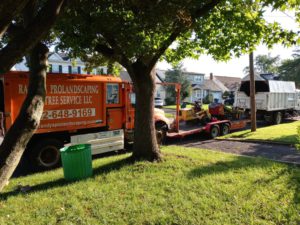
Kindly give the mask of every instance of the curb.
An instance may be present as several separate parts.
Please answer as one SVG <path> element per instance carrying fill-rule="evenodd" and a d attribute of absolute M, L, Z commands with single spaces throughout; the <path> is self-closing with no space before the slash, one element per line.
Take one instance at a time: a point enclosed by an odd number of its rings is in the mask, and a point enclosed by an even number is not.
<path fill-rule="evenodd" d="M 272 141 L 258 140 L 254 139 L 250 139 L 244 140 L 246 139 L 232 138 L 226 138 L 222 139 L 215 139 L 213 140 L 220 141 L 230 141 L 243 142 L 254 143 L 271 144 L 278 145 L 289 146 L 295 148 L 295 144 L 287 143 Z"/>

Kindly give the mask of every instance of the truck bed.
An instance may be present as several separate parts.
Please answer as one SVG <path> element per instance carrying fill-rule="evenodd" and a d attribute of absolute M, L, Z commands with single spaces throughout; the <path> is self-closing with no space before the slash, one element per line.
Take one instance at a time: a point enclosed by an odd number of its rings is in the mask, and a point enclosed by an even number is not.
<path fill-rule="evenodd" d="M 187 123 L 183 121 L 179 123 L 179 131 L 177 132 L 169 132 L 167 133 L 167 137 L 172 138 L 182 138 L 186 136 L 201 132 L 206 129 L 205 128 L 206 126 L 199 123 L 195 123 L 189 122 Z"/>

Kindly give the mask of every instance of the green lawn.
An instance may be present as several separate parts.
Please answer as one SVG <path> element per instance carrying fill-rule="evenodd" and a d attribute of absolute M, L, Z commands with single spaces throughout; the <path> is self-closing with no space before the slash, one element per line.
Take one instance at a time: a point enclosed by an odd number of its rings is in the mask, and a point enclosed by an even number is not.
<path fill-rule="evenodd" d="M 99 159 L 93 161 L 94 177 L 74 183 L 64 181 L 61 169 L 11 180 L 9 185 L 0 196 L 0 224 L 153 224 L 278 224 L 300 224 L 300 169 L 294 166 L 290 166 L 259 158 L 256 159 L 203 150 L 170 146 L 162 148 L 165 160 L 161 163 L 142 162 L 131 164 L 128 160 L 129 154 L 121 155 Z M 13 191 L 18 184 L 32 186 L 32 191 L 25 194 Z"/>
<path fill-rule="evenodd" d="M 292 144 L 296 144 L 297 142 L 297 127 L 300 126 L 300 121 L 296 121 L 296 122 L 285 123 L 283 124 L 264 127 L 262 128 L 258 128 L 256 132 L 250 132 L 250 130 L 241 131 L 239 132 L 235 132 L 225 136 L 221 137 L 219 137 L 220 139 L 229 138 L 236 138 L 246 140 L 257 140 L 270 141 L 283 143 Z"/>

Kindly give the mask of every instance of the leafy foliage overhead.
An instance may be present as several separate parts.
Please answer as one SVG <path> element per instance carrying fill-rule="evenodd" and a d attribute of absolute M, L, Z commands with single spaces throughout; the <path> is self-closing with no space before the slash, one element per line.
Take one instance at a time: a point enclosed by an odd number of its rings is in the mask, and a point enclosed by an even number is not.
<path fill-rule="evenodd" d="M 284 9 L 294 7 L 296 1 L 275 1 L 267 0 L 263 1 L 239 0 L 224 1 L 220 0 L 189 0 L 185 1 L 177 0 L 160 0 L 152 1 L 126 0 L 118 1 L 114 0 L 100 1 L 77 0 L 70 8 L 61 22 L 57 27 L 57 33 L 62 41 L 60 48 L 68 51 L 77 56 L 92 57 L 96 54 L 100 53 L 106 57 L 119 62 L 124 66 L 139 60 L 148 63 L 152 61 L 154 65 L 162 55 L 169 61 L 179 61 L 185 57 L 192 57 L 196 58 L 203 53 L 211 54 L 216 59 L 228 59 L 234 55 L 238 56 L 253 49 L 262 41 L 270 46 L 275 42 L 280 42 L 284 44 L 292 44 L 296 38 L 295 34 L 280 27 L 278 23 L 267 23 L 263 17 L 265 7 L 270 6 L 276 9 Z M 169 47 L 176 39 L 176 43 Z"/>

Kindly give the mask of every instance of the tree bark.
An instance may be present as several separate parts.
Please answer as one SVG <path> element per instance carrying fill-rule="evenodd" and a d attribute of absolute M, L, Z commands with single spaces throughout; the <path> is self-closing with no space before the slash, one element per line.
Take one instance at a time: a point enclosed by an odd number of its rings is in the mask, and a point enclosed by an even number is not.
<path fill-rule="evenodd" d="M 46 45 L 39 43 L 32 49 L 30 56 L 30 70 L 28 92 L 19 114 L 11 128 L 8 131 L 0 147 L 0 192 L 3 189 L 12 175 L 20 160 L 27 144 L 37 128 L 38 128 L 43 111 L 46 93 L 46 76 L 48 57 L 48 53 L 49 51 Z"/>
<path fill-rule="evenodd" d="M 142 62 L 137 62 L 132 65 L 132 70 L 129 69 L 128 71 L 133 81 L 134 85 L 134 90 L 136 94 L 135 120 L 134 137 L 133 153 L 132 157 L 135 160 L 161 161 L 161 156 L 160 151 L 157 144 L 156 136 L 156 132 L 154 124 L 154 102 L 155 80 L 155 70 L 154 68 L 151 70 L 145 67 Z"/>

